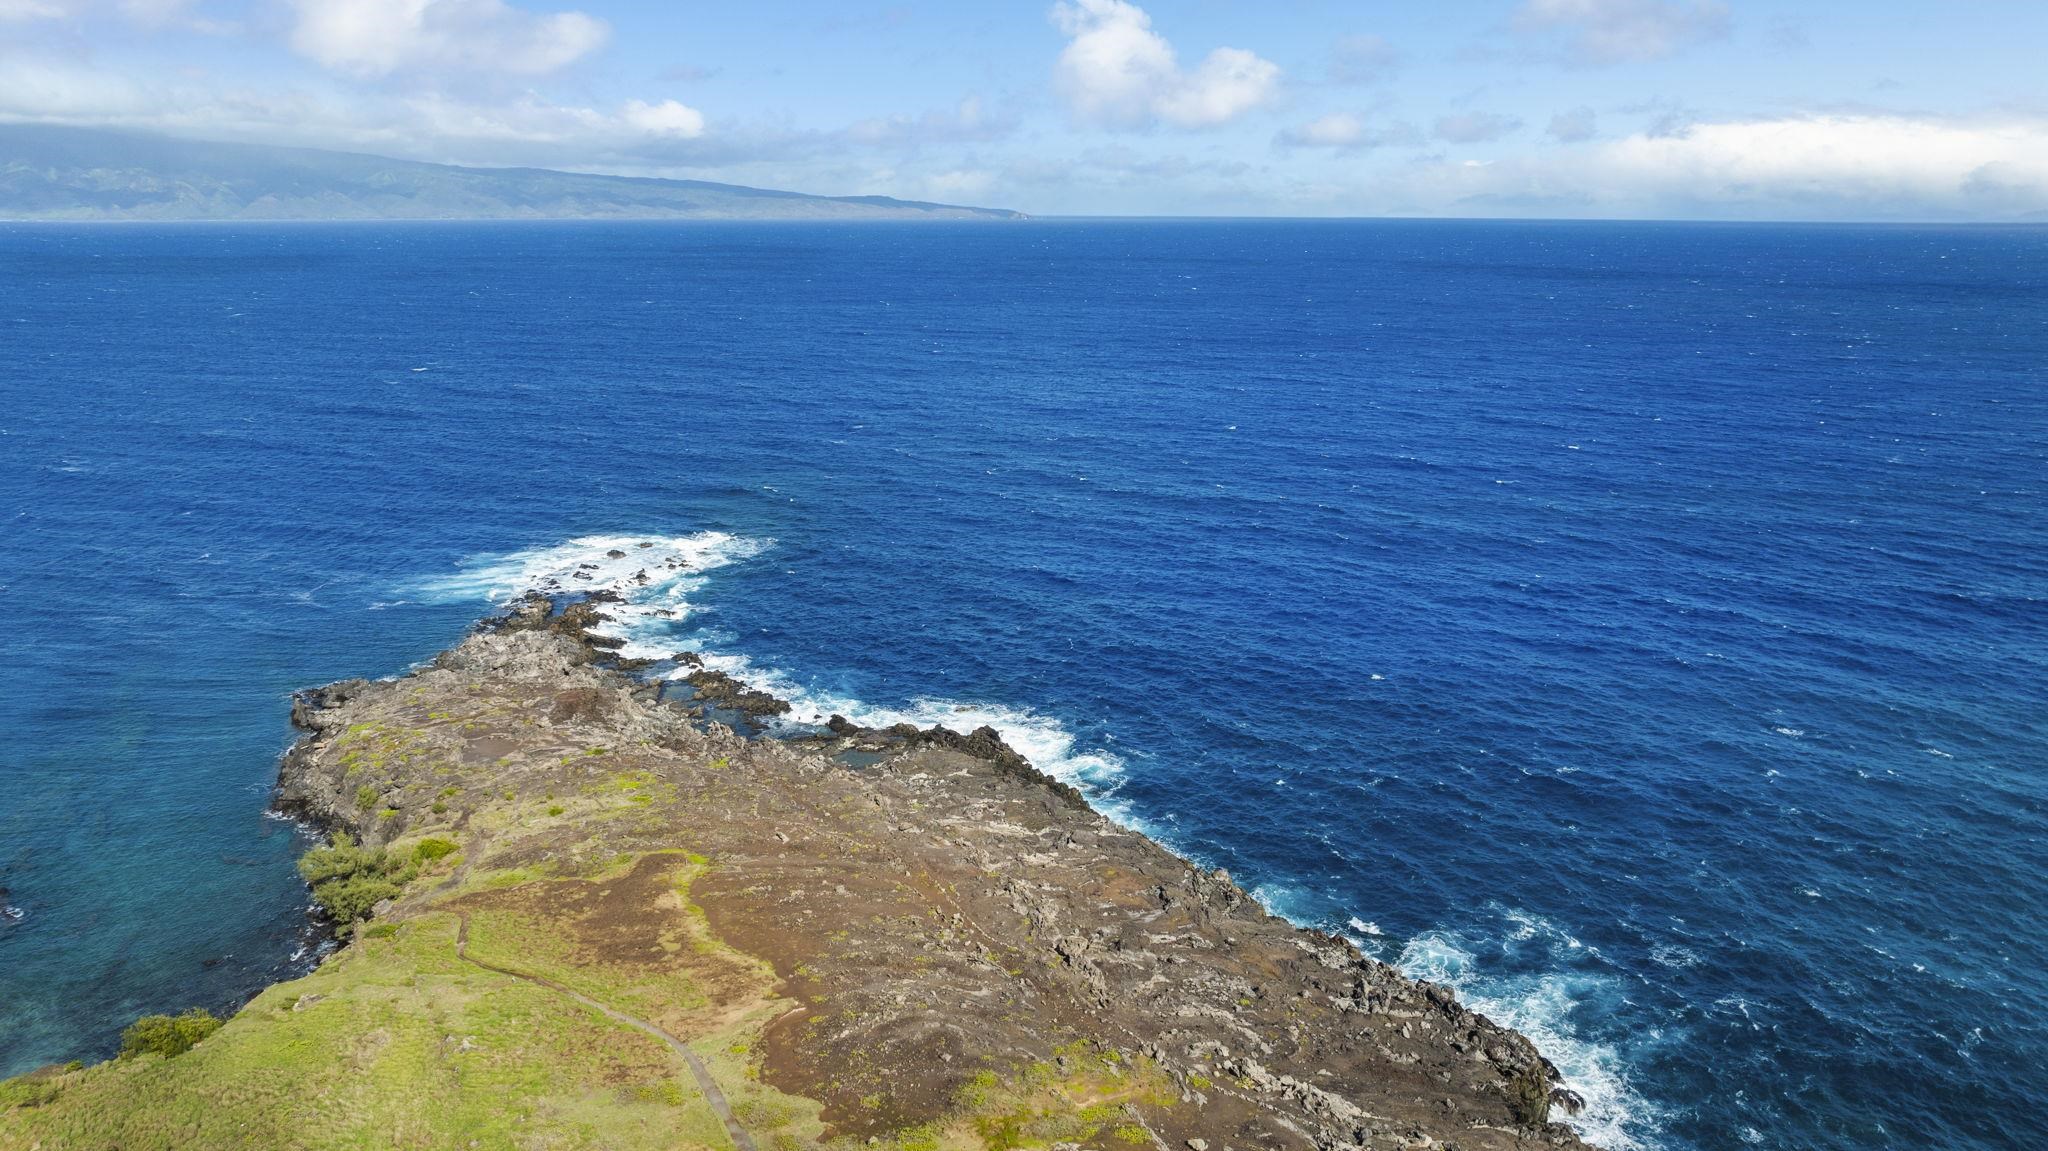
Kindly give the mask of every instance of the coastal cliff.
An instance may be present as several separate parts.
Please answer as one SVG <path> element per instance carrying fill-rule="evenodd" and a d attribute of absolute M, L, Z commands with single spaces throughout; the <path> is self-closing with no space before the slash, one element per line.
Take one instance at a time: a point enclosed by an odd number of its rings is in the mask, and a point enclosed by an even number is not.
<path fill-rule="evenodd" d="M 1270 916 L 1223 872 L 1207 872 L 1091 810 L 1073 789 L 1042 775 L 990 730 L 865 729 L 838 719 L 818 734 L 749 738 L 734 730 L 780 703 L 711 672 L 650 683 L 599 634 L 601 599 L 562 604 L 533 595 L 415 673 L 388 682 L 351 681 L 300 694 L 291 718 L 307 734 L 282 760 L 278 806 L 337 834 L 314 879 L 349 941 L 308 977 L 270 988 L 188 1053 L 48 1071 L 0 1085 L 0 1148 L 291 1147 L 798 1147 L 1240 1149 L 1583 1146 L 1549 1111 L 1574 1101 L 1530 1042 L 1342 942 Z"/>

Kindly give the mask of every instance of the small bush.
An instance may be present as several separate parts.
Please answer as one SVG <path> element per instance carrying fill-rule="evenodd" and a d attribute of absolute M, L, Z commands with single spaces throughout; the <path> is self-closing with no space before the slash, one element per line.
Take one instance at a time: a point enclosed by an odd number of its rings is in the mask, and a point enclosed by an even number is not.
<path fill-rule="evenodd" d="M 144 1054 L 155 1054 L 168 1058 L 176 1057 L 190 1050 L 221 1027 L 223 1022 L 204 1009 L 193 1008 L 179 1015 L 150 1015 L 139 1018 L 123 1032 L 120 1057 L 125 1059 Z"/>
<path fill-rule="evenodd" d="M 368 785 L 363 785 L 358 788 L 355 795 L 355 801 L 359 809 L 368 810 L 376 805 L 380 797 L 376 789 Z"/>
<path fill-rule="evenodd" d="M 434 862 L 454 853 L 459 845 L 451 840 L 437 837 L 422 839 L 414 848 L 413 857 L 416 863 L 425 864 Z"/>
<path fill-rule="evenodd" d="M 417 875 L 418 864 L 393 856 L 385 850 L 360 847 L 344 833 L 330 846 L 307 852 L 297 867 L 323 909 L 343 928 L 369 916 L 376 903 L 400 894 L 404 885 Z"/>

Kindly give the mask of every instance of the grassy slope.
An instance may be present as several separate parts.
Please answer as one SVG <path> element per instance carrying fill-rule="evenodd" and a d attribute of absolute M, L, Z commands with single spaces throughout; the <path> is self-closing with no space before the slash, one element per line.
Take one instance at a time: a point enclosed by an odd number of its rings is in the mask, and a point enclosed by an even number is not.
<path fill-rule="evenodd" d="M 764 964 L 720 944 L 688 897 L 688 886 L 711 862 L 683 852 L 631 857 L 591 877 L 533 879 L 525 872 L 422 877 L 419 888 L 443 878 L 446 894 L 397 922 L 372 924 L 312 975 L 267 989 L 200 1046 L 174 1060 L 148 1056 L 0 1082 L 0 1150 L 248 1148 L 252 1151 L 389 1148 L 729 1148 L 729 1136 L 678 1058 L 652 1037 L 615 1022 L 549 988 L 463 962 L 455 950 L 460 915 L 470 920 L 470 956 L 559 983 L 681 1036 L 710 1068 L 737 1116 L 763 1151 L 817 1145 L 822 1134 L 817 1105 L 760 1083 L 751 1051 L 764 1026 L 787 1007 Z M 893 1151 L 1042 1146 L 1070 1139 L 1109 1145 L 1149 1143 L 1141 1129 L 1122 1126 L 1125 1102 L 1171 1106 L 1172 1086 L 1149 1068 L 1103 1060 L 1077 1044 L 1055 1063 L 1036 1063 L 1014 1080 L 978 1077 L 950 1120 L 902 1132 L 883 1143 Z M 593 955 L 584 892 L 608 894 L 654 858 L 667 888 L 641 911 L 670 965 L 608 963 Z"/>
<path fill-rule="evenodd" d="M 677 1058 L 656 1040 L 542 987 L 464 963 L 455 955 L 456 915 L 427 912 L 395 925 L 372 927 L 312 975 L 268 989 L 193 1052 L 167 1061 L 150 1055 L 0 1087 L 0 1106 L 54 1093 L 37 1106 L 0 1109 L 0 1147 L 239 1148 L 495 1147 L 654 1148 L 730 1146 L 725 1132 Z M 764 1147 L 807 1143 L 816 1137 L 815 1110 L 752 1081 L 743 1064 L 727 1063 L 721 1084 Z M 629 984 L 594 966 L 575 969 L 579 990 L 630 1011 L 692 998 L 687 978 L 664 985 Z M 489 937 L 516 928 L 522 958 L 567 954 L 575 945 L 547 921 L 481 912 L 474 953 L 486 956 Z M 693 1036 L 706 1051 L 746 1050 L 747 1033 L 766 1021 L 755 1011 L 725 1031 Z"/>

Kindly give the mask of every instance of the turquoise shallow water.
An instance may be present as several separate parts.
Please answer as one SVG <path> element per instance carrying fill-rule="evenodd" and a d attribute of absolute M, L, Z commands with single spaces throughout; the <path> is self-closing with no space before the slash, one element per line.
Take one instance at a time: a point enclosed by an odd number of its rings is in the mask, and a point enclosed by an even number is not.
<path fill-rule="evenodd" d="M 302 961 L 304 895 L 291 876 L 295 831 L 263 815 L 291 688 L 351 675 L 395 674 L 454 640 L 495 595 L 587 560 L 610 534 L 671 538 L 722 565 L 659 591 L 685 618 L 631 621 L 641 640 L 696 647 L 822 711 L 990 720 L 1109 810 L 1248 882 L 1278 911 L 1336 929 L 1533 1033 L 1594 1104 L 1581 1122 L 1612 1147 L 2023 1147 L 2048 1064 L 2046 905 L 2048 593 L 2048 230 L 1506 224 L 1050 222 L 966 227 L 479 225 L 0 229 L 0 582 L 12 610 L 0 694 L 0 1071 L 103 1053 L 135 1013 L 234 1002 Z"/>

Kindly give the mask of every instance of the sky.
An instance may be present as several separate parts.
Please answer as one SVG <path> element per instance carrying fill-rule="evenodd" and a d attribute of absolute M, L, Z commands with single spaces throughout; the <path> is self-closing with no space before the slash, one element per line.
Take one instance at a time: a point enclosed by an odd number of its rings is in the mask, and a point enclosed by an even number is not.
<path fill-rule="evenodd" d="M 1074 215 L 1453 216 L 1870 220 L 2048 220 L 2048 0 L 1440 0 L 1436 3 L 1300 0 L 980 0 L 971 3 L 636 0 L 0 0 L 0 120 L 143 129 L 197 138 L 336 148 L 423 160 L 709 179 L 826 194 L 880 194 Z"/>

